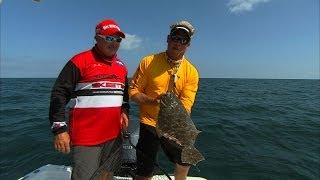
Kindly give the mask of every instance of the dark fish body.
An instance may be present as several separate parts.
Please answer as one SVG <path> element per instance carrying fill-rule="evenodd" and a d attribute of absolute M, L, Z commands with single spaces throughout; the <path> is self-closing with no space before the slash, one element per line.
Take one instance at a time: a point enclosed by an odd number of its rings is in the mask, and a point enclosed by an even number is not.
<path fill-rule="evenodd" d="M 183 163 L 186 163 L 196 165 L 200 161 L 205 159 L 198 150 L 194 146 L 195 141 L 198 135 L 201 131 L 197 130 L 189 114 L 180 101 L 173 92 L 169 92 L 160 98 L 160 108 L 157 122 L 156 126 L 156 130 L 159 137 L 163 136 L 166 138 L 173 140 L 182 146 L 182 153 L 181 158 Z"/>

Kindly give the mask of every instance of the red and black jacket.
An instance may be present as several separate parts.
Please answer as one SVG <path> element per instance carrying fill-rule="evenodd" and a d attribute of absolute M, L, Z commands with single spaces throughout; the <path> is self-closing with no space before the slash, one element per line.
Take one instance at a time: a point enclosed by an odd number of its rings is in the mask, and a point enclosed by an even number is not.
<path fill-rule="evenodd" d="M 89 50 L 75 55 L 64 67 L 57 78 L 51 93 L 51 98 L 49 116 L 52 132 L 58 134 L 68 130 L 66 120 L 69 116 L 69 128 L 72 145 L 96 145 L 115 138 L 120 134 L 121 128 L 120 121 L 121 111 L 124 109 L 129 110 L 128 81 L 127 76 L 128 72 L 126 67 L 122 61 L 115 56 L 111 58 L 105 58 L 96 47 Z"/>

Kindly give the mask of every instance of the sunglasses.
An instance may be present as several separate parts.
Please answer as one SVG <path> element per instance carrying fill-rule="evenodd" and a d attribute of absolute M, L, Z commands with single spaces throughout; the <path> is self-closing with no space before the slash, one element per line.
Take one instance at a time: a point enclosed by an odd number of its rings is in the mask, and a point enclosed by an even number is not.
<path fill-rule="evenodd" d="M 115 42 L 119 43 L 123 40 L 122 39 L 121 37 L 115 37 L 109 36 L 97 35 L 102 38 L 107 42 L 110 43 Z"/>
<path fill-rule="evenodd" d="M 189 43 L 191 41 L 188 39 L 180 38 L 173 34 L 171 34 L 170 37 L 171 40 L 175 42 L 180 42 L 181 45 L 185 45 Z"/>

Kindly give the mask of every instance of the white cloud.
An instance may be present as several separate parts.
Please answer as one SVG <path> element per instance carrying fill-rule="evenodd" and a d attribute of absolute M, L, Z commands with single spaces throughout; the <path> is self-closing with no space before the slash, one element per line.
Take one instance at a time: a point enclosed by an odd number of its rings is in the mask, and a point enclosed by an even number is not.
<path fill-rule="evenodd" d="M 137 48 L 141 45 L 142 39 L 135 35 L 125 34 L 126 36 L 121 43 L 121 49 L 128 50 L 132 50 Z"/>
<path fill-rule="evenodd" d="M 252 11 L 254 7 L 258 4 L 269 2 L 271 0 L 230 0 L 228 4 L 227 4 L 231 13 L 240 13 L 246 11 Z"/>

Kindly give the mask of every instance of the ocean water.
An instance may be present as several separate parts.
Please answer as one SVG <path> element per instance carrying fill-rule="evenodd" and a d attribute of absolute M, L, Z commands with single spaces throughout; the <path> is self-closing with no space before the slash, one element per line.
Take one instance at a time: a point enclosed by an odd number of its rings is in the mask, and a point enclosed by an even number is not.
<path fill-rule="evenodd" d="M 289 80 L 243 79 L 200 79 L 200 86 L 192 113 L 192 118 L 197 127 L 201 131 L 196 142 L 196 146 L 202 153 L 206 159 L 191 169 L 189 175 L 194 176 L 201 176 L 210 180 L 215 179 L 222 180 L 237 179 L 282 179 L 300 179 L 320 180 L 320 80 Z M 48 117 L 49 97 L 55 79 L 43 79 L 1 79 L 0 118 L 0 180 L 11 180 L 16 179 L 44 165 L 49 164 L 72 165 L 71 154 L 63 154 L 54 150 L 52 142 L 53 137 L 50 131 Z M 161 158 L 160 164 L 168 171 L 172 171 L 172 166 L 165 158 Z M 131 119 L 138 118 L 137 106 L 131 102 Z"/>

